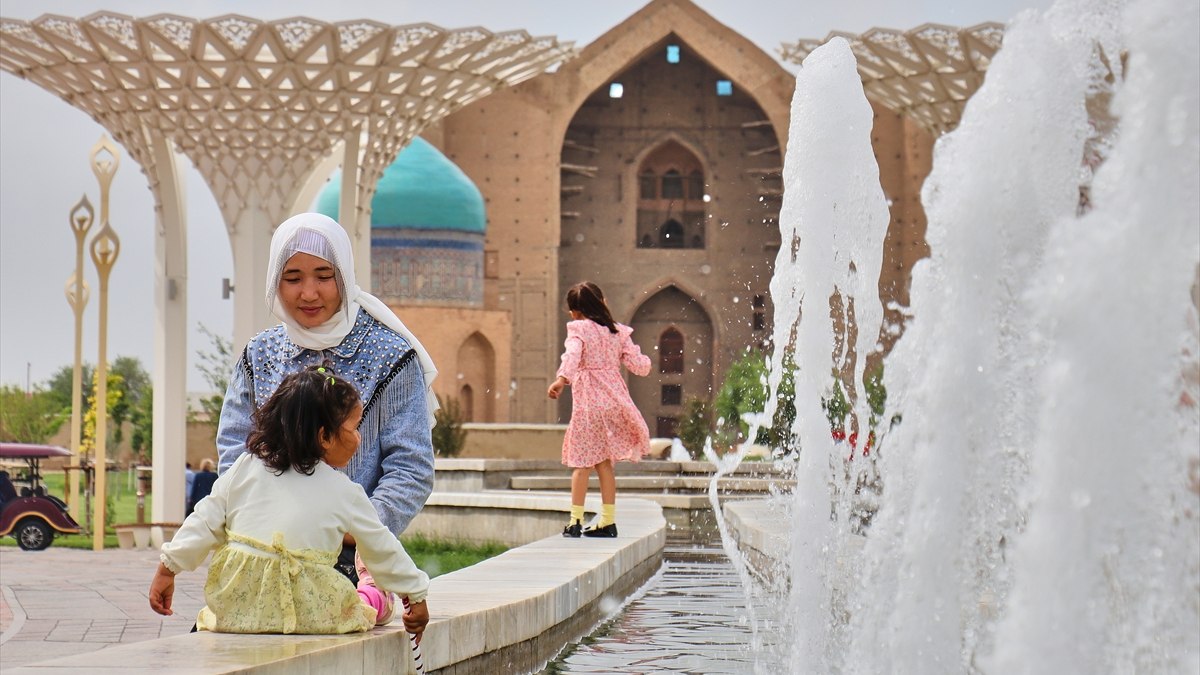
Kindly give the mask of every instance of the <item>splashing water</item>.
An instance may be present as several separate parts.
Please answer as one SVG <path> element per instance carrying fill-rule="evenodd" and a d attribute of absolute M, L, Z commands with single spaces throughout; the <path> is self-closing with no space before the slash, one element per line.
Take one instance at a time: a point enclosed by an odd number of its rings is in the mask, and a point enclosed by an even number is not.
<path fill-rule="evenodd" d="M 848 46 L 836 39 L 809 55 L 797 79 L 781 216 L 782 244 L 771 289 L 776 305 L 774 345 L 767 410 L 752 423 L 770 423 L 787 350 L 795 360 L 798 460 L 792 515 L 790 663 L 794 672 L 1197 672 L 1200 668 L 1200 477 L 1200 428 L 1194 381 L 1199 344 L 1194 289 L 1200 269 L 1200 61 L 1200 8 L 1190 0 L 1061 1 L 1044 14 L 1028 12 L 1015 20 L 956 131 L 939 140 L 923 195 L 931 254 L 913 272 L 911 319 L 887 363 L 888 415 L 903 413 L 903 422 L 880 440 L 877 467 L 832 442 L 821 405 L 835 370 L 860 383 L 881 319 L 874 277 L 856 270 L 878 270 L 888 217 L 870 145 L 870 115 Z M 884 490 L 864 539 L 848 520 L 856 486 L 875 468 Z M 1109 150 L 1091 185 L 1092 212 L 1078 217 L 1080 186 L 1092 180 L 1080 161 L 1098 146 Z M 1117 129 L 1102 139 L 1096 104 L 1115 89 Z M 826 316 L 832 307 L 835 325 L 857 325 L 852 347 L 838 337 Z M 869 419 L 864 396 L 852 394 L 854 421 Z"/>

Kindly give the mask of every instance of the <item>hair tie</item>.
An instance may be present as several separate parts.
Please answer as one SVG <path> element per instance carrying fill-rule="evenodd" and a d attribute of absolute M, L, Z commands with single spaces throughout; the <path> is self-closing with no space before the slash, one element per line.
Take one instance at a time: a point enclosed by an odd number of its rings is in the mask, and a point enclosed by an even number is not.
<path fill-rule="evenodd" d="M 332 371 L 327 371 L 325 367 L 321 366 L 315 370 L 319 373 L 324 374 L 329 373 L 329 376 L 326 378 L 329 385 L 335 385 L 335 379 L 332 375 Z"/>

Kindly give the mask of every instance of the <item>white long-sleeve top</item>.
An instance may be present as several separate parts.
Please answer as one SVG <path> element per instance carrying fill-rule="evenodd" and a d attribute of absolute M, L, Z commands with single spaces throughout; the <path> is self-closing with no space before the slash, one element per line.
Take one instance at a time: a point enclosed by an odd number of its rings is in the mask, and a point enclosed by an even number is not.
<path fill-rule="evenodd" d="M 310 550 L 330 552 L 335 560 L 342 546 L 343 536 L 347 532 L 356 539 L 358 553 L 379 587 L 408 597 L 414 603 L 425 599 L 429 584 L 428 576 L 416 566 L 396 537 L 383 525 L 361 486 L 322 461 L 317 464 L 311 476 L 289 469 L 278 476 L 256 456 L 244 453 L 215 483 L 211 494 L 199 503 L 172 540 L 161 547 L 161 560 L 171 571 L 192 570 L 201 564 L 209 552 L 222 546 L 238 549 L 248 555 L 271 555 L 257 548 L 228 539 L 226 532 L 270 544 L 279 534 L 288 551 Z"/>

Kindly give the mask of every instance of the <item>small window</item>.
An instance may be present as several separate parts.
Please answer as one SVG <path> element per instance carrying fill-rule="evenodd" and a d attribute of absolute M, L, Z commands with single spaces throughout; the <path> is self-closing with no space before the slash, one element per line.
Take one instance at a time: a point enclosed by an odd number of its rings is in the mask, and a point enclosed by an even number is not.
<path fill-rule="evenodd" d="M 663 248 L 685 248 L 683 226 L 676 220 L 672 219 L 663 224 L 660 228 L 659 235 L 659 246 Z"/>
<path fill-rule="evenodd" d="M 656 417 L 656 437 L 661 438 L 676 438 L 678 422 L 677 418 L 671 417 Z"/>
<path fill-rule="evenodd" d="M 639 190 L 641 199 L 655 199 L 657 196 L 657 177 L 650 171 L 639 176 Z"/>
<path fill-rule="evenodd" d="M 661 386 L 661 404 L 665 406 L 672 406 L 681 405 L 682 399 L 682 386 L 678 384 L 667 384 Z"/>
<path fill-rule="evenodd" d="M 716 92 L 718 96 L 731 96 L 733 91 L 732 82 L 729 80 L 717 80 L 716 85 Z"/>
<path fill-rule="evenodd" d="M 683 373 L 684 335 L 675 328 L 669 328 L 660 335 L 659 346 L 659 369 L 661 373 Z"/>
<path fill-rule="evenodd" d="M 761 311 L 755 311 L 753 314 L 753 330 L 757 331 L 765 329 L 765 314 Z"/>
<path fill-rule="evenodd" d="M 753 307 L 757 309 L 762 309 L 765 305 L 765 296 L 762 294 L 755 294 L 753 297 Z"/>
<path fill-rule="evenodd" d="M 703 174 L 699 171 L 694 171 L 689 174 L 687 184 L 688 193 L 687 198 L 693 200 L 702 200 L 705 193 Z"/>
<path fill-rule="evenodd" d="M 683 177 L 678 171 L 671 169 L 662 176 L 661 197 L 665 199 L 682 199 L 684 195 L 683 184 Z"/>
<path fill-rule="evenodd" d="M 677 45 L 668 45 L 666 48 L 666 59 L 668 63 L 675 64 L 680 63 L 680 47 Z"/>
<path fill-rule="evenodd" d="M 615 82 L 610 84 L 609 93 L 609 98 L 619 99 L 623 97 L 623 86 L 620 82 Z"/>

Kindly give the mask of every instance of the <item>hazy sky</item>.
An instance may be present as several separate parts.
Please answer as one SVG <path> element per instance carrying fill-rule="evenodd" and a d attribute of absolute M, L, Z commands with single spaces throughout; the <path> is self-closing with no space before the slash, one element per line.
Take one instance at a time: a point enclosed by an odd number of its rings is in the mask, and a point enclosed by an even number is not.
<path fill-rule="evenodd" d="M 88 164 L 88 151 L 105 131 L 83 113 L 36 86 L 6 73 L 0 73 L 0 383 L 26 385 L 27 375 L 35 385 L 72 360 L 73 317 L 62 290 L 74 266 L 74 241 L 68 225 L 69 210 L 85 192 L 98 208 L 98 186 Z M 581 48 L 647 4 L 640 0 L 440 0 L 424 3 L 396 0 L 109 0 L 97 3 L 68 0 L 0 0 L 0 16 L 27 20 L 48 13 L 80 18 L 103 9 L 139 17 L 165 13 L 207 18 L 235 12 L 263 20 L 303 15 L 329 21 L 368 18 L 391 24 L 432 23 L 449 28 L 480 26 L 496 32 L 522 28 L 534 35 L 554 35 Z M 834 30 L 860 32 L 874 26 L 908 29 L 928 22 L 967 26 L 986 21 L 1009 21 L 1024 8 L 1045 9 L 1050 0 L 700 0 L 698 6 L 776 57 L 780 43 L 823 36 Z M 140 169 L 125 155 L 111 192 L 111 221 L 121 240 L 121 251 L 110 280 L 108 355 L 136 356 L 149 370 L 153 363 L 153 200 Z M 220 334 L 232 335 L 232 300 L 221 299 L 222 277 L 232 277 L 232 259 L 222 220 L 214 200 L 198 173 L 189 166 L 186 177 L 188 232 L 189 391 L 207 388 L 194 366 L 196 351 L 209 345 L 195 328 L 199 323 Z M 84 269 L 93 293 L 84 315 L 84 360 L 97 360 L 98 302 L 95 267 L 86 259 Z"/>

